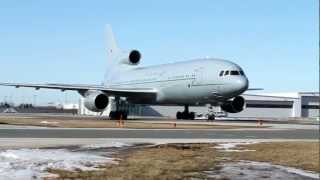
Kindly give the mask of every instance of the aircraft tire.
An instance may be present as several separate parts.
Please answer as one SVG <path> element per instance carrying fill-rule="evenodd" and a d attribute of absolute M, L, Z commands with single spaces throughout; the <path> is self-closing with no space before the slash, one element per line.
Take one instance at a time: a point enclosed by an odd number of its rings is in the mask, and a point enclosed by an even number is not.
<path fill-rule="evenodd" d="M 110 120 L 114 120 L 115 118 L 115 111 L 111 111 L 109 114 L 109 118 Z"/>
<path fill-rule="evenodd" d="M 120 120 L 120 119 L 122 115 L 122 120 L 126 120 L 128 116 L 128 113 L 124 111 L 111 111 L 109 114 L 109 119 L 114 120 Z"/>
<path fill-rule="evenodd" d="M 187 119 L 194 120 L 195 118 L 195 112 L 190 112 L 189 114 L 189 118 Z"/>
<path fill-rule="evenodd" d="M 213 114 L 211 115 L 209 115 L 208 120 L 212 121 L 215 120 L 215 115 Z"/>
<path fill-rule="evenodd" d="M 124 111 L 123 113 L 122 111 L 122 116 L 123 120 L 127 120 L 128 116 L 128 113 Z"/>
<path fill-rule="evenodd" d="M 182 119 L 187 120 L 190 118 L 190 113 L 182 112 Z"/>
<path fill-rule="evenodd" d="M 176 119 L 180 120 L 180 119 L 184 118 L 182 116 L 182 114 L 179 110 L 176 115 Z"/>

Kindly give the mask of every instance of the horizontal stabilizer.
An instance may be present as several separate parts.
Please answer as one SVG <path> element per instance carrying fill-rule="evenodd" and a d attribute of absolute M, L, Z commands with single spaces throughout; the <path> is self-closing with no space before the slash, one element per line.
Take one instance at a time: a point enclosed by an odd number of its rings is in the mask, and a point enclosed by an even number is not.
<path fill-rule="evenodd" d="M 247 91 L 254 91 L 265 90 L 262 88 L 251 88 L 247 89 Z"/>

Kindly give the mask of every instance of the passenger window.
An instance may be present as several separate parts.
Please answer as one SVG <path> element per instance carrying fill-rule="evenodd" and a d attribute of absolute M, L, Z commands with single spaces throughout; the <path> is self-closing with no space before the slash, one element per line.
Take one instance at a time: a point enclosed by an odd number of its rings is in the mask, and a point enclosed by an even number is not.
<path fill-rule="evenodd" d="M 225 75 L 224 73 L 225 77 L 227 75 L 229 75 L 229 71 L 225 71 Z"/>
<path fill-rule="evenodd" d="M 219 75 L 220 76 L 222 76 L 224 73 L 224 71 L 221 71 Z"/>
<path fill-rule="evenodd" d="M 231 71 L 231 75 L 239 75 L 239 72 L 237 71 Z"/>

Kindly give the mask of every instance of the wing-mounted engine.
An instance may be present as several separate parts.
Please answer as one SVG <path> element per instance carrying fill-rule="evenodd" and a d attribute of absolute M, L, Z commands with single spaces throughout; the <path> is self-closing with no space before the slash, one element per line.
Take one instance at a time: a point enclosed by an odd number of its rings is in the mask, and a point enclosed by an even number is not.
<path fill-rule="evenodd" d="M 236 113 L 241 112 L 244 108 L 245 104 L 245 100 L 242 96 L 238 96 L 233 99 L 233 100 L 225 102 L 225 103 L 221 105 L 222 110 L 223 110 L 229 113 Z"/>
<path fill-rule="evenodd" d="M 100 91 L 90 91 L 86 93 L 84 97 L 85 97 L 84 102 L 85 107 L 91 111 L 96 112 L 101 112 L 107 107 L 109 103 L 109 99 L 107 95 Z"/>
<path fill-rule="evenodd" d="M 121 61 L 119 61 L 123 64 L 134 65 L 138 65 L 140 63 L 141 57 L 142 57 L 140 52 L 137 50 L 132 50 L 128 53 L 124 53 L 126 54 L 125 57 L 121 58 Z"/>

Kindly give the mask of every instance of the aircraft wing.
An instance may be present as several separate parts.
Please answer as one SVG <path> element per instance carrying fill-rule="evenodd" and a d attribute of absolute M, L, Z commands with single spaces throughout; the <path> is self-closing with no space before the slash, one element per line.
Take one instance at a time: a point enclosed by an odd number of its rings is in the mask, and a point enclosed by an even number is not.
<path fill-rule="evenodd" d="M 115 95 L 126 97 L 128 97 L 138 95 L 147 95 L 145 94 L 152 95 L 156 95 L 157 91 L 155 89 L 145 88 L 107 88 L 101 85 L 91 85 L 71 84 L 38 84 L 18 83 L 0 83 L 0 86 L 10 86 L 18 88 L 23 87 L 31 88 L 35 88 L 36 90 L 43 89 L 54 89 L 64 91 L 69 90 L 73 91 L 84 92 L 90 90 L 96 90 L 105 92 L 106 94 Z"/>

